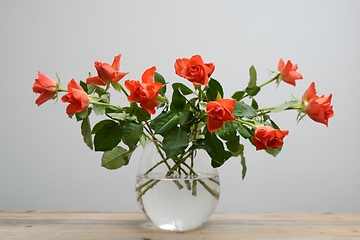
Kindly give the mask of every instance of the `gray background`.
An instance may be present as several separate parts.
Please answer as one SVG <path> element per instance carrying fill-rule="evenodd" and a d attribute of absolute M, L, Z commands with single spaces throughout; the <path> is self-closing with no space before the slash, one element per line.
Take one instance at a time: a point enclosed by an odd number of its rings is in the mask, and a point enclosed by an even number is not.
<path fill-rule="evenodd" d="M 333 93 L 334 118 L 330 119 L 328 128 L 307 118 L 297 124 L 295 112 L 280 113 L 274 116 L 275 121 L 284 129 L 291 130 L 282 152 L 276 159 L 263 152 L 257 152 L 245 142 L 248 171 L 245 181 L 241 181 L 241 166 L 238 158 L 232 158 L 219 169 L 222 187 L 222 194 L 217 211 L 238 212 L 360 212 L 359 105 L 360 1 L 354 0 L 246 1 L 80 1 L 36 1 L 0 0 L 1 111 L 0 140 L 0 210 L 79 210 L 138 211 L 134 190 L 135 177 L 140 152 L 136 152 L 129 166 L 113 172 L 100 167 L 101 154 L 92 152 L 83 144 L 78 123 L 65 115 L 66 104 L 49 102 L 38 108 L 34 102 L 38 96 L 30 90 L 39 70 L 54 78 L 57 71 L 65 87 L 69 79 L 84 80 L 89 72 L 95 73 L 93 61 L 111 62 L 115 54 L 122 53 L 121 70 L 130 72 L 129 78 L 138 79 L 146 68 L 156 65 L 159 71 L 171 82 L 182 80 L 174 74 L 173 64 L 175 59 L 200 53 L 207 62 L 214 62 L 217 68 L 212 76 L 222 82 L 227 98 L 235 91 L 243 89 L 248 82 L 248 68 L 253 64 L 257 69 L 260 82 L 269 79 L 268 70 L 276 70 L 279 58 L 289 59 L 298 64 L 304 80 L 298 82 L 297 88 L 283 83 L 277 88 L 273 85 L 264 90 L 258 99 L 260 105 L 264 107 L 275 105 L 291 98 L 291 94 L 299 98 L 312 81 L 316 82 L 319 95 Z M 120 96 L 112 95 L 119 105 L 127 102 Z"/>

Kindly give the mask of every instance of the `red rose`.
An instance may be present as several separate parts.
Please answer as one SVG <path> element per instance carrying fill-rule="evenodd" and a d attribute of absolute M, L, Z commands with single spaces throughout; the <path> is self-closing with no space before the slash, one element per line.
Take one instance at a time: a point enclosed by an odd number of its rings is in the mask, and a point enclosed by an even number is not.
<path fill-rule="evenodd" d="M 327 97 L 321 96 L 317 96 L 316 93 L 315 83 L 313 81 L 305 92 L 303 98 L 303 103 L 306 107 L 306 114 L 313 120 L 317 122 L 322 123 L 328 126 L 328 119 L 334 116 L 333 108 L 331 105 L 332 94 L 331 94 Z"/>
<path fill-rule="evenodd" d="M 61 98 L 62 102 L 67 102 L 71 103 L 67 106 L 66 111 L 66 113 L 69 115 L 73 114 L 77 112 L 81 112 L 85 110 L 88 107 L 89 103 L 89 98 L 87 94 L 79 84 L 73 79 L 68 83 L 68 93 Z"/>
<path fill-rule="evenodd" d="M 187 58 L 177 59 L 174 65 L 177 76 L 178 75 L 184 78 L 185 78 L 194 84 L 199 86 L 208 84 L 209 78 L 213 72 L 215 68 L 214 64 L 212 63 L 205 63 L 200 55 L 194 55 L 189 59 Z"/>
<path fill-rule="evenodd" d="M 158 101 L 156 99 L 162 87 L 162 84 L 158 82 L 155 82 L 154 75 L 156 69 L 155 65 L 145 71 L 142 76 L 142 82 L 135 80 L 125 80 L 125 87 L 130 91 L 130 95 L 128 97 L 128 102 L 136 102 L 140 103 L 140 106 L 151 114 L 155 114 L 155 108 L 158 104 Z"/>
<path fill-rule="evenodd" d="M 296 86 L 296 84 L 295 80 L 303 79 L 302 75 L 298 72 L 296 72 L 298 65 L 296 64 L 293 65 L 291 61 L 289 59 L 286 64 L 285 66 L 283 59 L 280 59 L 278 65 L 278 70 L 280 73 L 282 77 L 283 81 L 291 85 Z"/>
<path fill-rule="evenodd" d="M 105 63 L 95 61 L 94 65 L 97 71 L 98 75 L 99 76 L 95 76 L 87 78 L 86 81 L 87 84 L 92 84 L 105 86 L 107 84 L 112 82 L 114 83 L 119 81 L 127 74 L 119 71 L 120 67 L 120 60 L 121 54 L 120 54 L 116 56 L 115 55 L 112 65 Z"/>
<path fill-rule="evenodd" d="M 252 142 L 256 145 L 256 150 L 264 150 L 268 148 L 277 148 L 283 145 L 283 138 L 288 135 L 289 131 L 287 130 L 281 130 L 275 129 L 269 126 L 261 126 L 257 128 L 256 129 L 254 135 L 252 138 Z"/>
<path fill-rule="evenodd" d="M 45 102 L 51 99 L 56 95 L 57 91 L 57 85 L 56 81 L 38 71 L 38 77 L 39 78 L 35 79 L 35 82 L 32 87 L 33 91 L 33 92 L 41 94 L 40 95 L 37 99 L 35 103 L 39 106 Z"/>
<path fill-rule="evenodd" d="M 232 121 L 236 119 L 232 114 L 236 101 L 235 99 L 221 99 L 217 101 L 212 101 L 208 102 L 206 107 L 206 111 L 208 115 L 207 126 L 209 132 L 214 132 L 220 128 L 223 124 L 223 123 Z"/>

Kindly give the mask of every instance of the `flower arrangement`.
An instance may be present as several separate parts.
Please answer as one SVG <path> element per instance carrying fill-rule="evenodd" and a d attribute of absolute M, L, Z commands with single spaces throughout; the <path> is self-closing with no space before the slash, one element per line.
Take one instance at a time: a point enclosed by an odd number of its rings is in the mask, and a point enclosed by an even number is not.
<path fill-rule="evenodd" d="M 293 110 L 297 112 L 297 122 L 307 116 L 316 122 L 328 126 L 328 120 L 335 115 L 331 103 L 332 94 L 326 97 L 317 95 L 314 81 L 299 99 L 295 98 L 274 107 L 260 108 L 255 98 L 270 83 L 280 84 L 284 82 L 295 87 L 297 81 L 303 78 L 297 70 L 298 66 L 290 61 L 285 62 L 280 58 L 277 71 L 273 71 L 271 79 L 261 84 L 257 83 L 257 75 L 255 67 L 251 66 L 249 70 L 249 81 L 243 90 L 235 91 L 230 97 L 226 97 L 223 88 L 219 81 L 212 77 L 215 69 L 214 63 L 205 63 L 201 55 L 195 55 L 189 58 L 180 58 L 175 60 L 174 67 L 176 75 L 192 84 L 191 88 L 180 82 L 171 83 L 172 94 L 169 98 L 166 93 L 170 85 L 156 70 L 155 66 L 146 69 L 139 80 L 122 80 L 128 73 L 120 71 L 120 62 L 121 54 L 115 56 L 112 64 L 96 61 L 94 65 L 97 72 L 96 76 L 90 75 L 85 82 L 71 79 L 66 90 L 60 86 L 60 78 L 57 82 L 39 71 L 32 88 L 34 92 L 41 95 L 35 100 L 38 106 L 52 99 L 57 99 L 62 93 L 61 102 L 68 103 L 66 114 L 70 117 L 76 117 L 76 121 L 81 121 L 81 131 L 84 141 L 90 149 L 103 152 L 102 159 L 102 166 L 109 169 L 116 169 L 128 164 L 132 154 L 139 145 L 143 145 L 148 140 L 157 140 L 163 156 L 164 163 L 171 159 L 173 166 L 168 165 L 168 175 L 173 174 L 183 162 L 183 157 L 188 156 L 196 149 L 205 149 L 211 159 L 212 167 L 216 168 L 222 165 L 231 157 L 240 157 L 243 169 L 242 178 L 246 176 L 246 164 L 242 139 L 250 141 L 258 151 L 263 150 L 275 157 L 280 152 L 284 143 L 284 139 L 290 131 L 280 129 L 271 118 L 272 114 L 282 111 Z M 119 106 L 110 101 L 110 88 L 124 95 L 130 103 L 126 106 Z M 98 122 L 91 128 L 90 117 L 92 113 L 104 116 L 104 119 Z M 190 171 L 192 167 L 186 166 Z"/>

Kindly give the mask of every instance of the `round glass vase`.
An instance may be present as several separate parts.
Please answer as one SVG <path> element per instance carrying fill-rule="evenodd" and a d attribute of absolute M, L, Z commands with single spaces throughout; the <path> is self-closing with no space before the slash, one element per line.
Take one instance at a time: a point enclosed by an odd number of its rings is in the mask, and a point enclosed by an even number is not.
<path fill-rule="evenodd" d="M 219 177 L 216 169 L 211 166 L 211 159 L 204 150 L 187 150 L 183 153 L 166 160 L 166 155 L 162 149 L 161 142 L 155 141 L 149 141 L 146 145 L 142 153 L 139 165 L 136 183 L 136 194 L 138 204 L 147 218 L 155 225 L 161 229 L 173 231 L 186 231 L 194 229 L 200 226 L 207 221 L 214 211 L 218 203 L 220 191 Z"/>

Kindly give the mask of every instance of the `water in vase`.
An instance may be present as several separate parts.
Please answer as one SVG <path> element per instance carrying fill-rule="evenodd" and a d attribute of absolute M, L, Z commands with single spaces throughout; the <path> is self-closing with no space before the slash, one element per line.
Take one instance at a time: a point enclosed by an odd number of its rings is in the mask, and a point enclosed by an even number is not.
<path fill-rule="evenodd" d="M 157 226 L 162 229 L 176 231 L 184 231 L 196 228 L 205 222 L 211 215 L 217 206 L 218 202 L 220 188 L 219 181 L 219 177 L 215 175 L 200 174 L 196 177 L 191 178 L 183 176 L 178 176 L 174 179 L 164 178 L 164 175 L 150 174 L 146 176 L 140 174 L 137 178 L 137 192 L 138 202 L 140 206 L 149 219 Z"/>

